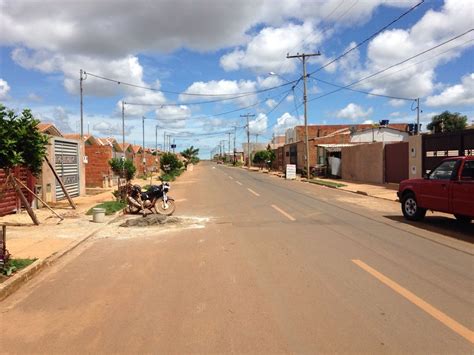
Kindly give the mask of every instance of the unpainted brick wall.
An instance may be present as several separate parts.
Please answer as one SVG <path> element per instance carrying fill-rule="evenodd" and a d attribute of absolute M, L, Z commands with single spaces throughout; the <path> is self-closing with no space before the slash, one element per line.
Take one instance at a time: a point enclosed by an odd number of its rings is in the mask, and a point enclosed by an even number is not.
<path fill-rule="evenodd" d="M 85 152 L 88 158 L 88 162 L 86 165 L 86 187 L 103 187 L 104 177 L 111 176 L 112 172 L 108 162 L 113 156 L 112 147 L 108 146 L 100 146 L 93 145 L 85 147 Z"/>

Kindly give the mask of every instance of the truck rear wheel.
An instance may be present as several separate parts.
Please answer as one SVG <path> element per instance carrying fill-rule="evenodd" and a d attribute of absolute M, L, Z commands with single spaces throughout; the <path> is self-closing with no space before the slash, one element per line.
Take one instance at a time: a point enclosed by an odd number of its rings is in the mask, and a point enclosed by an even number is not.
<path fill-rule="evenodd" d="M 456 214 L 455 215 L 456 218 L 459 222 L 468 224 L 468 222 L 469 224 L 472 220 L 473 219 L 467 216 Z"/>
<path fill-rule="evenodd" d="M 414 193 L 408 193 L 402 197 L 402 201 L 401 206 L 403 215 L 406 219 L 414 221 L 418 221 L 423 219 L 426 213 L 426 209 L 419 207 L 416 200 Z"/>

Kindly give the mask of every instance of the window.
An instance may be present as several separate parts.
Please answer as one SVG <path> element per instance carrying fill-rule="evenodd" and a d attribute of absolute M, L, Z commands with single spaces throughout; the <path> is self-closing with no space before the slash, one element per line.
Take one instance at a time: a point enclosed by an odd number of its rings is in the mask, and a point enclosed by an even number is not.
<path fill-rule="evenodd" d="M 461 179 L 464 180 L 474 180 L 474 161 L 466 161 L 464 165 L 463 171 L 462 171 L 461 175 Z"/>
<path fill-rule="evenodd" d="M 442 162 L 436 169 L 432 171 L 429 177 L 430 180 L 448 180 L 452 178 L 453 172 L 457 169 L 455 169 L 457 161 L 455 160 L 447 160 L 449 161 Z"/>

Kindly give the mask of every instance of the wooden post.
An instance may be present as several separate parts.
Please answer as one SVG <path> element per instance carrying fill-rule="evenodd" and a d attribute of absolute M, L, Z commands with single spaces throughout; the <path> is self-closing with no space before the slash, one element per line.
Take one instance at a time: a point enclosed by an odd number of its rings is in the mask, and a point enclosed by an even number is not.
<path fill-rule="evenodd" d="M 34 213 L 33 209 L 32 209 L 23 193 L 16 183 L 16 179 L 9 173 L 8 177 L 7 178 L 7 184 L 9 180 L 10 181 L 21 201 L 25 207 L 28 213 L 35 225 L 40 225 L 39 221 Z"/>
<path fill-rule="evenodd" d="M 73 209 L 76 209 L 76 206 L 74 202 L 70 196 L 62 181 L 58 175 L 54 168 L 46 156 L 45 155 L 45 160 L 55 176 L 57 181 L 58 181 L 62 189 L 70 204 Z"/>
<path fill-rule="evenodd" d="M 24 188 L 37 198 L 39 200 L 52 212 L 59 218 L 62 220 L 64 220 L 65 219 L 61 216 L 55 211 L 44 201 L 36 194 L 26 186 L 19 180 L 14 177 L 12 178 Z"/>

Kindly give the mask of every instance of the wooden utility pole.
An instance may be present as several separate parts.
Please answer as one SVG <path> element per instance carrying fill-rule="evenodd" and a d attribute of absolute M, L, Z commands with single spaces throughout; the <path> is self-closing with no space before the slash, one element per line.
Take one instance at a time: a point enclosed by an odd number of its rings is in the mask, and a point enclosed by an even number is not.
<path fill-rule="evenodd" d="M 233 145 L 233 155 L 234 159 L 233 161 L 235 165 L 236 162 L 236 136 L 237 128 L 238 127 L 234 126 L 234 130 Z"/>
<path fill-rule="evenodd" d="M 239 116 L 242 117 L 246 117 L 247 136 L 247 153 L 248 163 L 247 165 L 249 169 L 251 165 L 250 148 L 250 140 L 249 121 L 249 117 L 256 117 L 254 116 L 256 115 L 247 113 L 248 114 L 242 115 Z"/>
<path fill-rule="evenodd" d="M 52 165 L 46 156 L 45 155 L 45 160 L 52 171 L 61 187 L 70 204 L 73 209 L 76 209 L 76 206 L 74 202 L 70 196 L 66 188 L 61 179 Z"/>
<path fill-rule="evenodd" d="M 310 180 L 309 159 L 309 149 L 308 134 L 307 111 L 307 83 L 306 62 L 306 58 L 320 55 L 319 51 L 318 53 L 308 54 L 301 54 L 297 53 L 296 55 L 289 56 L 291 55 L 287 54 L 287 58 L 301 58 L 303 65 L 303 71 L 304 93 L 304 113 L 305 135 L 305 159 L 306 171 L 307 179 Z"/>
<path fill-rule="evenodd" d="M 83 142 L 83 79 L 84 81 L 83 75 L 83 71 L 84 70 L 80 69 L 80 134 L 81 142 Z"/>
<path fill-rule="evenodd" d="M 18 197 L 20 198 L 21 202 L 25 207 L 30 217 L 35 225 L 39 225 L 40 224 L 38 219 L 23 193 L 17 183 L 15 178 L 10 171 L 7 172 L 7 176 L 6 185 L 10 182 L 13 187 L 15 190 Z"/>

